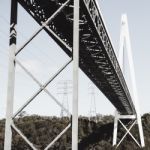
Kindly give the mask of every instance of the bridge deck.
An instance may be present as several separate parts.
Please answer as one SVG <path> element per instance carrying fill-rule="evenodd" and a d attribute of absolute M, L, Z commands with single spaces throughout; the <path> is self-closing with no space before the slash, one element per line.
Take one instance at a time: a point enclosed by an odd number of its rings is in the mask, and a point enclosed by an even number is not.
<path fill-rule="evenodd" d="M 103 93 L 116 108 L 121 114 L 135 114 L 135 109 L 129 92 L 123 76 L 120 68 L 112 45 L 99 11 L 95 2 L 95 0 L 80 0 L 80 67 L 83 71 L 93 82 Z M 73 4 L 72 0 L 70 0 L 66 7 L 59 13 L 55 17 L 44 29 L 62 48 L 70 57 L 72 56 L 73 38 Z M 66 0 L 17 0 L 25 9 L 40 25 L 44 22 L 60 7 L 61 7 Z"/>

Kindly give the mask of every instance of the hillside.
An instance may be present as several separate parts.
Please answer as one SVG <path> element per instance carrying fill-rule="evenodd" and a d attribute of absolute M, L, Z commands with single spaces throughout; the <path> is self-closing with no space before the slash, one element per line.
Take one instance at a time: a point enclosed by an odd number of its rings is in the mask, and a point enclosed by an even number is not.
<path fill-rule="evenodd" d="M 63 119 L 55 117 L 50 117 L 30 116 L 24 116 L 26 117 L 19 118 L 15 120 L 15 123 L 21 130 L 29 139 L 29 140 L 33 142 L 38 149 L 40 150 L 44 149 L 47 144 L 54 139 L 54 137 L 60 133 L 65 126 L 69 123 L 69 119 L 67 118 L 63 118 Z M 113 121 L 113 117 L 111 116 L 103 116 L 97 124 L 93 121 L 89 121 L 88 118 L 84 117 L 80 117 L 79 122 L 79 150 L 112 150 L 116 149 L 112 147 L 112 143 Z M 56 142 L 50 150 L 70 150 L 71 148 L 71 129 L 69 129 L 61 138 L 61 139 Z M 143 125 L 145 138 L 146 146 L 143 150 L 150 150 L 150 114 L 145 114 L 142 118 Z M 14 130 L 13 135 L 14 138 L 12 146 L 12 150 L 30 150 L 30 148 L 16 132 Z M 139 149 L 135 143 L 134 142 L 128 135 L 124 141 L 117 150 L 137 150 Z M 4 128 L 4 120 L 0 120 L 0 150 L 3 150 Z M 135 127 L 131 130 L 135 137 L 138 137 L 138 133 L 136 127 Z M 118 134 L 119 138 L 123 137 L 124 129 L 120 128 L 120 130 Z"/>

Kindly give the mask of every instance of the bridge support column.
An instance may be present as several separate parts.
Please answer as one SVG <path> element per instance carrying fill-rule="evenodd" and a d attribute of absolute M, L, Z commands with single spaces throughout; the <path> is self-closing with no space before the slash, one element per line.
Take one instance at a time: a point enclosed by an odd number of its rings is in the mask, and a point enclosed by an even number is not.
<path fill-rule="evenodd" d="M 137 119 L 138 126 L 139 130 L 141 145 L 143 148 L 145 145 L 143 131 L 141 117 L 140 113 L 138 96 L 137 89 L 136 81 L 135 77 L 135 73 L 133 60 L 132 53 L 131 45 L 129 33 L 129 29 L 128 24 L 127 17 L 128 16 L 124 15 L 122 17 L 122 29 L 121 29 L 123 33 L 122 34 L 122 35 L 124 39 L 123 44 L 126 44 L 127 55 L 129 62 L 130 65 L 129 66 L 130 71 L 131 83 L 132 87 L 131 88 L 133 89 L 132 96 L 135 107 Z"/>
<path fill-rule="evenodd" d="M 118 124 L 118 112 L 117 111 L 115 112 L 114 125 L 113 138 L 113 145 L 114 147 L 117 143 L 117 138 Z"/>
<path fill-rule="evenodd" d="M 9 45 L 10 43 L 9 56 L 9 62 L 8 79 L 7 95 L 6 114 L 5 132 L 4 149 L 5 150 L 11 150 L 12 136 L 12 131 L 11 127 L 12 123 L 13 109 L 14 98 L 14 94 L 15 76 L 15 58 L 16 42 L 16 38 L 17 32 L 16 34 L 17 17 L 17 1 L 15 0 L 11 0 L 11 10 L 10 27 L 10 38 Z"/>
<path fill-rule="evenodd" d="M 79 60 L 79 2 L 81 1 L 77 0 L 74 0 L 74 14 L 73 31 L 73 95 L 72 112 L 72 150 L 78 150 L 78 76 Z"/>
<path fill-rule="evenodd" d="M 115 116 L 114 125 L 114 130 L 113 145 L 116 145 L 118 147 L 126 136 L 128 134 L 130 135 L 137 144 L 140 147 L 144 147 L 145 145 L 143 131 L 141 118 L 138 101 L 138 97 L 136 85 L 135 76 L 134 66 L 133 61 L 131 47 L 129 32 L 128 25 L 127 16 L 125 15 L 122 16 L 121 25 L 120 43 L 119 56 L 119 61 L 122 72 L 124 73 L 124 51 L 126 47 L 128 60 L 130 65 L 129 65 L 131 80 L 132 83 L 130 84 L 133 86 L 129 89 L 134 103 L 135 108 L 135 112 L 137 112 L 133 115 L 118 115 L 118 112 Z M 127 132 L 126 133 L 123 137 L 117 145 L 117 142 L 117 131 L 118 121 L 122 125 Z M 138 126 L 140 141 L 140 145 L 139 143 L 130 132 L 131 128 L 133 127 L 136 122 Z M 128 130 L 126 127 L 121 120 L 123 119 L 130 119 L 134 120 L 132 124 Z M 132 88 L 132 91 L 131 89 Z"/>
<path fill-rule="evenodd" d="M 131 137 L 140 148 L 143 147 L 142 143 L 140 144 L 132 134 L 131 132 L 130 132 L 134 125 L 137 124 L 138 124 L 138 119 L 136 115 L 121 115 L 118 113 L 116 113 L 114 121 L 114 129 L 113 142 L 113 146 L 116 146 L 117 149 L 119 146 L 123 141 L 128 134 L 131 136 Z M 118 143 L 117 138 L 118 125 L 121 124 L 123 128 L 124 128 L 126 132 L 120 140 Z M 131 120 L 126 123 L 124 123 L 124 120 Z M 140 129 L 139 132 L 140 134 Z M 128 126 L 130 127 L 127 127 Z"/>

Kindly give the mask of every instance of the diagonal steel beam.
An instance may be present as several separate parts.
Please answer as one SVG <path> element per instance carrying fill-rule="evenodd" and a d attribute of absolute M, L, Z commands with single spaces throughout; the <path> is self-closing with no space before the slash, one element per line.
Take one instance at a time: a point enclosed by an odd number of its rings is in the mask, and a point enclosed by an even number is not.
<path fill-rule="evenodd" d="M 33 144 L 34 143 L 31 143 L 23 133 L 17 128 L 13 122 L 12 121 L 12 125 L 11 125 L 14 130 L 19 134 L 30 147 L 34 150 L 39 150 L 36 148 L 35 147 Z"/>
<path fill-rule="evenodd" d="M 55 35 L 55 32 L 51 30 L 48 26 L 45 26 L 45 28 L 57 39 L 60 43 L 61 41 L 61 45 L 62 43 L 71 53 L 72 49 L 72 48 L 67 45 L 56 33 Z"/>
<path fill-rule="evenodd" d="M 124 128 L 132 138 L 140 148 L 141 146 L 139 143 L 132 134 L 128 131 L 127 127 L 123 124 L 121 120 L 119 118 L 119 121 Z"/>
<path fill-rule="evenodd" d="M 66 1 L 60 8 L 59 7 L 57 11 L 52 14 L 53 15 L 49 17 L 46 22 L 42 23 L 42 24 L 39 29 L 37 29 L 29 39 L 18 49 L 17 49 L 15 54 L 16 56 L 21 52 L 23 48 L 25 48 L 28 44 L 29 43 L 43 30 L 45 26 L 46 26 L 59 14 L 70 1 L 71 0 Z"/>
<path fill-rule="evenodd" d="M 30 142 L 26 136 L 19 130 L 21 129 L 18 129 L 14 123 L 13 121 L 11 125 L 12 127 L 24 140 L 33 150 L 38 150 L 34 145 L 34 144 Z M 65 129 L 56 136 L 58 137 L 54 137 L 56 138 L 49 144 L 48 144 L 44 150 L 48 150 L 51 146 L 55 144 L 56 141 L 60 139 L 62 135 L 66 133 L 69 128 L 71 127 L 71 123 L 69 123 Z"/>
<path fill-rule="evenodd" d="M 16 59 L 17 60 L 15 60 L 18 65 L 34 80 L 40 87 L 40 89 L 36 92 L 34 93 L 32 97 L 28 100 L 26 102 L 13 116 L 13 120 L 27 105 L 28 105 L 32 102 L 35 97 L 37 96 L 44 90 L 53 100 L 69 114 L 71 113 L 65 108 L 63 106 L 49 91 L 45 89 L 61 72 L 72 62 L 72 59 L 68 61 L 65 65 L 56 72 L 43 86 L 29 71 Z"/>
<path fill-rule="evenodd" d="M 61 136 L 71 127 L 71 123 L 57 136 L 44 150 L 48 150 Z"/>
<path fill-rule="evenodd" d="M 116 148 L 119 147 L 119 146 L 124 139 L 130 131 L 135 124 L 136 123 L 136 119 L 132 124 L 128 130 L 124 135 L 120 141 L 117 145 Z M 120 119 L 119 118 L 119 120 L 120 120 Z"/>

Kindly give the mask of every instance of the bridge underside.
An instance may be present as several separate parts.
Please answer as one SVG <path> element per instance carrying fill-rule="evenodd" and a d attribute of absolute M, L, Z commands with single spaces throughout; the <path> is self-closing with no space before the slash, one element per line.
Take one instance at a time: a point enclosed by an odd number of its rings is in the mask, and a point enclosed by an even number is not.
<path fill-rule="evenodd" d="M 121 114 L 135 114 L 135 109 L 129 92 L 122 73 L 120 68 L 112 45 L 106 30 L 102 19 L 96 4 L 94 0 L 80 0 L 80 58 L 80 62 L 79 64 L 81 69 L 92 81 L 103 93 Z M 64 9 L 55 16 L 44 29 L 56 42 L 66 53 L 70 57 L 72 57 L 73 37 L 73 1 L 71 0 L 70 1 L 64 8 Z M 24 8 L 37 22 L 37 23 L 41 25 L 54 13 L 67 1 L 65 0 L 17 0 Z"/>

